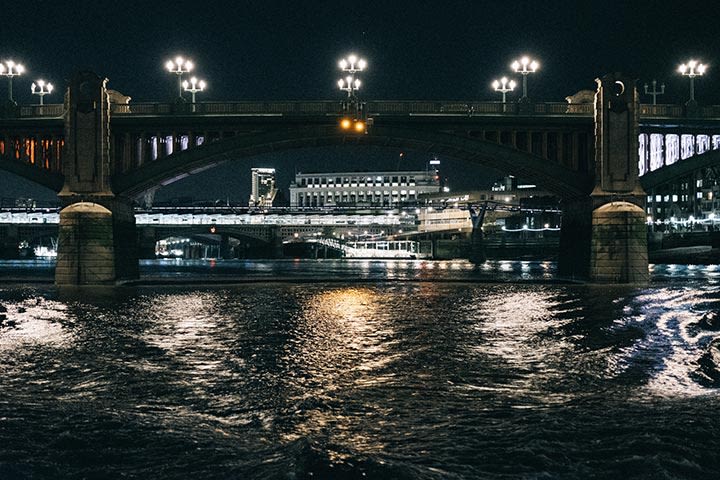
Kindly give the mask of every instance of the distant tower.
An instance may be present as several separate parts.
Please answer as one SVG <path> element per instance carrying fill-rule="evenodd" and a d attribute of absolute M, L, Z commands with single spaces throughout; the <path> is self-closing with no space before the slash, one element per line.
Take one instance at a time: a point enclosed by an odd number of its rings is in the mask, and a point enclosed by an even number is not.
<path fill-rule="evenodd" d="M 274 168 L 251 168 L 252 179 L 251 194 L 249 204 L 250 206 L 267 207 L 271 207 L 274 199 L 277 193 Z"/>

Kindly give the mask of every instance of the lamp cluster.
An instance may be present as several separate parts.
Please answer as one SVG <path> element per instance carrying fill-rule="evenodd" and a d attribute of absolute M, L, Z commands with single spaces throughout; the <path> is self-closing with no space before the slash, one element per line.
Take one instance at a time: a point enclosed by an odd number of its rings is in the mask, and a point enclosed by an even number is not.
<path fill-rule="evenodd" d="M 359 89 L 361 85 L 361 80 L 356 77 L 356 73 L 364 71 L 367 65 L 365 60 L 356 56 L 354 53 L 345 58 L 341 59 L 337 64 L 341 71 L 347 73 L 345 77 L 338 80 L 337 85 L 341 91 L 347 92 L 348 96 L 348 103 L 345 108 L 346 113 L 352 113 L 352 118 L 344 117 L 340 122 L 340 129 L 357 133 L 367 133 L 367 123 L 362 117 L 356 93 Z"/>
<path fill-rule="evenodd" d="M 689 77 L 690 81 L 690 102 L 695 102 L 695 96 L 694 81 L 695 77 L 702 76 L 706 72 L 707 66 L 695 60 L 690 60 L 686 63 L 682 64 L 678 67 L 678 70 L 681 75 Z"/>
<path fill-rule="evenodd" d="M 531 59 L 527 56 L 524 56 L 518 60 L 513 61 L 510 66 L 513 71 L 522 75 L 523 94 L 522 95 L 521 101 L 527 101 L 527 76 L 531 73 L 535 73 L 539 67 L 539 63 L 535 60 Z M 495 91 L 502 93 L 502 102 L 506 104 L 506 96 L 508 92 L 512 92 L 515 88 L 517 84 L 514 80 L 508 80 L 507 77 L 503 77 L 499 80 L 492 81 L 492 86 Z"/>
<path fill-rule="evenodd" d="M 355 77 L 356 73 L 361 72 L 366 68 L 367 63 L 364 59 L 358 58 L 356 55 L 352 54 L 345 58 L 341 59 L 338 63 L 339 68 L 344 72 L 349 74 L 343 79 L 338 80 L 338 85 L 339 89 L 348 93 L 348 98 L 355 98 L 355 92 L 361 87 L 361 80 Z"/>
<path fill-rule="evenodd" d="M 363 83 L 356 75 L 367 68 L 367 61 L 352 53 L 339 61 L 337 66 L 346 75 L 337 81 L 338 89 L 347 93 L 348 105 L 354 105 L 359 109 L 357 93 Z M 165 66 L 168 72 L 177 76 L 178 100 L 184 101 L 183 92 L 190 92 L 193 105 L 196 100 L 196 94 L 205 90 L 207 82 L 194 76 L 184 80 L 183 76 L 193 71 L 195 67 L 193 61 L 182 56 L 166 61 Z M 528 101 L 528 76 L 538 71 L 540 63 L 526 55 L 510 63 L 511 71 L 522 76 L 522 96 L 519 102 Z M 695 102 L 695 79 L 702 76 L 706 73 L 708 66 L 700 61 L 692 59 L 680 65 L 677 70 L 681 75 L 690 78 L 690 102 Z M 26 73 L 24 66 L 11 60 L 0 61 L 0 76 L 8 78 L 7 99 L 14 105 L 13 92 L 13 79 Z M 504 76 L 491 82 L 492 89 L 502 94 L 502 102 L 506 104 L 507 94 L 515 90 L 517 83 L 514 79 Z M 39 105 L 44 105 L 44 96 L 54 92 L 53 84 L 39 78 L 31 84 L 31 94 L 39 96 Z M 644 84 L 644 94 L 652 96 L 653 105 L 657 103 L 657 96 L 665 94 L 665 84 L 660 84 L 659 90 L 657 80 L 652 80 L 652 90 L 648 84 Z M 346 130 L 365 131 L 365 122 L 356 118 L 348 122 L 343 121 L 340 126 Z M 360 117 L 358 110 L 355 116 Z"/>
<path fill-rule="evenodd" d="M 184 102 L 183 91 L 190 92 L 191 94 L 192 103 L 194 104 L 196 99 L 196 94 L 204 90 L 206 86 L 206 82 L 195 77 L 191 77 L 189 81 L 182 78 L 184 74 L 189 73 L 196 67 L 192 61 L 181 56 L 177 56 L 175 59 L 169 60 L 164 64 L 168 72 L 178 75 L 178 99 Z"/>

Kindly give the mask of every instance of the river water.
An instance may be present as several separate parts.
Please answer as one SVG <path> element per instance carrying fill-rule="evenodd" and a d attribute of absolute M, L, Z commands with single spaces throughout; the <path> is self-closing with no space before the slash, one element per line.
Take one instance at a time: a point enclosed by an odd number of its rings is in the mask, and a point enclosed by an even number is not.
<path fill-rule="evenodd" d="M 720 478 L 720 267 L 653 265 L 653 281 L 646 288 L 554 283 L 555 264 L 536 262 L 495 262 L 476 267 L 464 262 L 334 261 L 285 262 L 144 262 L 141 270 L 151 285 L 57 290 L 53 285 L 26 281 L 47 279 L 52 266 L 0 262 L 0 303 L 9 310 L 0 332 L 0 479 L 73 478 L 373 479 Z"/>

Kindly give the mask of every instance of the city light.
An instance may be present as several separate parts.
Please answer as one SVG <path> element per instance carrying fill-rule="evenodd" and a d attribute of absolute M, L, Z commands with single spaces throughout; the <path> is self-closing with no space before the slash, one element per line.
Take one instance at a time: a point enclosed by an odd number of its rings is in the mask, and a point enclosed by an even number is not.
<path fill-rule="evenodd" d="M 340 79 L 338 82 L 338 86 L 340 90 L 348 92 L 348 97 L 354 96 L 354 92 L 358 90 L 361 85 L 361 81 L 358 79 L 353 79 L 350 75 L 344 79 Z"/>
<path fill-rule="evenodd" d="M 165 65 L 167 70 L 171 73 L 177 74 L 178 80 L 178 90 L 179 98 L 182 99 L 183 98 L 182 93 L 182 75 L 189 72 L 193 70 L 194 66 L 193 62 L 189 59 L 185 59 L 181 56 L 177 56 L 174 60 L 168 60 Z"/>
<path fill-rule="evenodd" d="M 495 91 L 502 93 L 502 103 L 506 103 L 506 94 L 514 90 L 516 86 L 516 82 L 514 80 L 510 80 L 509 81 L 507 77 L 503 77 L 499 80 L 493 81 L 492 85 Z"/>
<path fill-rule="evenodd" d="M 517 73 L 521 74 L 523 79 L 523 90 L 522 99 L 527 99 L 527 78 L 528 74 L 533 73 L 539 68 L 539 64 L 537 61 L 533 60 L 526 56 L 523 56 L 519 61 L 517 60 L 511 64 L 511 68 Z"/>
<path fill-rule="evenodd" d="M 695 60 L 691 60 L 686 63 L 682 64 L 678 67 L 678 71 L 684 76 L 689 77 L 690 81 L 690 102 L 695 102 L 694 77 L 705 75 L 704 74 L 707 68 L 707 66 Z"/>
<path fill-rule="evenodd" d="M 366 133 L 366 124 L 364 121 L 355 119 L 356 120 L 352 120 L 346 117 L 341 119 L 340 124 L 341 129 L 346 130 L 353 130 L 358 133 Z"/>
<path fill-rule="evenodd" d="M 338 80 L 337 82 L 339 89 L 348 93 L 348 98 L 355 98 L 355 92 L 361 87 L 361 81 L 355 77 L 355 74 L 364 70 L 368 63 L 363 59 L 357 57 L 357 56 L 353 54 L 339 61 L 338 65 L 341 70 L 349 74 L 343 79 Z"/>
<path fill-rule="evenodd" d="M 42 105 L 44 104 L 43 97 L 48 94 L 52 92 L 54 88 L 52 84 L 48 82 L 47 83 L 43 80 L 38 80 L 32 83 L 31 88 L 31 93 L 40 97 L 39 104 Z"/>
<path fill-rule="evenodd" d="M 25 69 L 22 64 L 18 64 L 11 60 L 8 60 L 4 62 L 0 62 L 0 76 L 4 76 L 8 77 L 8 100 L 12 103 L 14 103 L 12 92 L 12 81 L 13 77 L 18 76 L 24 73 Z"/>
<path fill-rule="evenodd" d="M 206 82 L 203 80 L 199 80 L 195 77 L 192 77 L 189 82 L 186 80 L 182 82 L 183 90 L 191 93 L 192 103 L 194 104 L 196 100 L 196 93 L 204 90 L 206 86 Z"/>

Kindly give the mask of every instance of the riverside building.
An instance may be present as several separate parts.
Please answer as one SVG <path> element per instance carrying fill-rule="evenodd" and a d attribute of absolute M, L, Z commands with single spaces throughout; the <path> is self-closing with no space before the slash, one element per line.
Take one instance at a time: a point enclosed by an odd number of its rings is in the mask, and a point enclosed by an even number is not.
<path fill-rule="evenodd" d="M 249 206 L 262 207 L 271 207 L 277 193 L 276 187 L 275 172 L 275 168 L 251 168 L 251 194 L 249 202 Z"/>
<path fill-rule="evenodd" d="M 298 173 L 290 186 L 290 208 L 317 207 L 390 207 L 416 203 L 420 195 L 440 192 L 441 186 L 437 169 L 414 171 L 370 172 L 324 173 Z"/>

